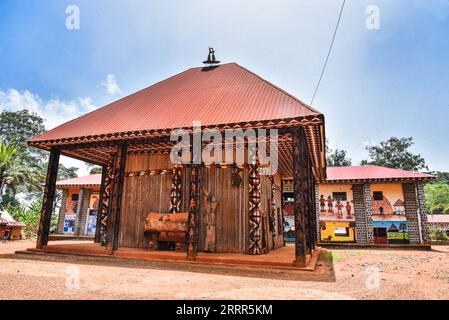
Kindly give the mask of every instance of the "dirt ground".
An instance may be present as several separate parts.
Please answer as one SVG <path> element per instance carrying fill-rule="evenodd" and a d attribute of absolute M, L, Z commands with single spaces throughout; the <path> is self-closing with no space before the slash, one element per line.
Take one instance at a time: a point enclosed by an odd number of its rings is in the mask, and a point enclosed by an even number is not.
<path fill-rule="evenodd" d="M 0 300 L 9 299 L 290 299 L 449 299 L 449 246 L 435 246 L 432 251 L 345 249 L 325 250 L 320 257 L 316 272 L 281 271 L 277 270 L 196 265 L 163 262 L 129 261 L 114 259 L 81 257 L 57 255 L 13 254 L 17 250 L 23 250 L 34 245 L 32 241 L 18 241 L 5 244 L 0 243 Z"/>

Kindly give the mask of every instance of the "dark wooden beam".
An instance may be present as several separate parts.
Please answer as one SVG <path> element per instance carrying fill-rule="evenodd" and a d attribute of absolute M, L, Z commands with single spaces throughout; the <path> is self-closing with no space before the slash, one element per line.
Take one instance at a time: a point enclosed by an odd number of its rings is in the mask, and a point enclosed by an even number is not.
<path fill-rule="evenodd" d="M 180 211 L 181 200 L 182 192 L 181 188 L 182 180 L 182 168 L 180 167 L 175 167 L 172 171 L 172 180 L 170 198 L 170 205 L 169 212 L 172 213 L 179 213 Z"/>
<path fill-rule="evenodd" d="M 201 165 L 191 165 L 191 175 L 189 193 L 189 208 L 188 223 L 187 246 L 187 258 L 190 260 L 195 260 L 197 255 L 199 238 L 198 235 L 198 227 L 200 203 L 200 185 Z"/>
<path fill-rule="evenodd" d="M 107 239 L 106 248 L 107 254 L 113 254 L 113 251 L 117 250 L 120 230 L 120 224 L 121 204 L 125 171 L 126 159 L 127 145 L 124 143 L 117 147 L 117 152 L 114 157 L 113 168 L 112 194 L 110 199 L 109 212 L 107 220 L 107 233 L 106 237 Z"/>
<path fill-rule="evenodd" d="M 42 208 L 36 248 L 41 249 L 48 244 L 48 238 L 50 229 L 51 219 L 56 190 L 56 186 L 57 176 L 59 164 L 60 155 L 60 151 L 55 149 L 51 149 L 50 154 L 48 165 L 45 188 L 44 189 L 43 203 Z"/>
<path fill-rule="evenodd" d="M 100 241 L 101 245 L 106 246 L 107 242 L 107 224 L 108 218 L 110 211 L 110 207 L 112 195 L 112 189 L 114 174 L 114 168 L 115 154 L 109 158 L 109 164 L 105 168 L 104 185 L 102 191 L 102 202 L 101 211 L 99 212 L 100 218 L 100 223 L 99 227 L 100 233 Z"/>
<path fill-rule="evenodd" d="M 304 184 L 305 166 L 303 154 L 305 151 L 303 142 L 305 138 L 304 131 L 299 128 L 294 128 L 292 131 L 293 159 L 293 179 L 294 201 L 293 207 L 294 211 L 295 219 L 295 266 L 302 267 L 306 265 L 307 255 L 306 230 L 306 221 L 304 209 L 305 209 L 305 188 Z"/>

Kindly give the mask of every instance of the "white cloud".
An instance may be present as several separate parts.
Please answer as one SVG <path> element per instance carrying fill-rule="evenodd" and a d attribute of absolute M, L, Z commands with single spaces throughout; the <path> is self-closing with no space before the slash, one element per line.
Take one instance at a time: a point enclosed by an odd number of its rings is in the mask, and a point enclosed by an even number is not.
<path fill-rule="evenodd" d="M 121 89 L 118 84 L 113 74 L 109 74 L 108 76 L 107 74 L 106 80 L 101 83 L 102 86 L 105 87 L 108 94 L 113 95 L 121 93 Z"/>
<path fill-rule="evenodd" d="M 66 101 L 58 98 L 53 98 L 49 100 L 45 101 L 37 95 L 32 93 L 27 90 L 21 91 L 14 89 L 10 89 L 6 91 L 0 90 L 0 110 L 17 111 L 26 109 L 32 112 L 36 113 L 44 119 L 46 128 L 51 129 L 63 123 L 96 109 L 91 98 L 90 97 L 78 98 L 75 100 L 70 100 Z"/>

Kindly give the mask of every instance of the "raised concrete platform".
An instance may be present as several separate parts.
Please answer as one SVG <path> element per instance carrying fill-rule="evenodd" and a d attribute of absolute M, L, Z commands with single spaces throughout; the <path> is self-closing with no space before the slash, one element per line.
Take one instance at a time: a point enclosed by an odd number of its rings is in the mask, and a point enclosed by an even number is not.
<path fill-rule="evenodd" d="M 79 235 L 81 236 L 76 236 L 72 234 L 50 234 L 49 237 L 49 241 L 71 240 L 84 240 L 88 241 L 92 240 L 93 242 L 94 237 L 92 236 L 87 236 Z"/>
<path fill-rule="evenodd" d="M 321 251 L 319 247 L 309 259 L 305 267 L 297 267 L 293 264 L 295 245 L 289 245 L 263 255 L 256 256 L 233 253 L 208 253 L 200 252 L 195 261 L 189 261 L 186 256 L 186 252 L 160 251 L 149 251 L 144 249 L 124 248 L 120 248 L 111 255 L 107 254 L 105 249 L 106 248 L 94 243 L 74 243 L 49 245 L 41 249 L 30 248 L 25 251 L 18 251 L 17 254 L 29 253 L 52 254 L 59 254 L 83 256 L 96 257 L 105 257 L 113 259 L 144 260 L 149 260 L 166 261 L 184 263 L 240 266 L 264 268 L 270 268 L 288 270 L 288 269 L 295 270 L 314 271 Z"/>

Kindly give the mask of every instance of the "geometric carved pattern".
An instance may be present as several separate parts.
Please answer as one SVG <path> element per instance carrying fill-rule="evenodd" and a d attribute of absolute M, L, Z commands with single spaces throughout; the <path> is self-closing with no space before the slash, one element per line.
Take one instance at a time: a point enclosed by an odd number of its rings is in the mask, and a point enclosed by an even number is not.
<path fill-rule="evenodd" d="M 257 164 L 249 164 L 249 179 L 248 183 L 249 187 L 249 248 L 248 253 L 251 255 L 260 255 L 264 253 L 262 242 L 262 218 L 260 210 L 260 177 Z"/>
<path fill-rule="evenodd" d="M 108 166 L 106 167 L 106 171 L 104 179 L 104 184 L 102 192 L 103 192 L 102 197 L 102 202 L 100 216 L 100 239 L 101 245 L 105 246 L 107 243 L 107 224 L 110 206 L 112 195 L 112 186 L 114 178 L 114 156 L 111 156 Z"/>
<path fill-rule="evenodd" d="M 182 171 L 181 167 L 175 167 L 173 170 L 173 174 L 171 187 L 170 200 L 170 205 L 169 212 L 172 213 L 179 213 L 180 211 L 181 195 L 181 183 Z"/>
<path fill-rule="evenodd" d="M 200 165 L 192 165 L 191 168 L 190 193 L 189 202 L 188 229 L 188 235 L 187 258 L 191 260 L 195 260 L 197 254 L 198 244 L 198 221 L 200 201 Z"/>

